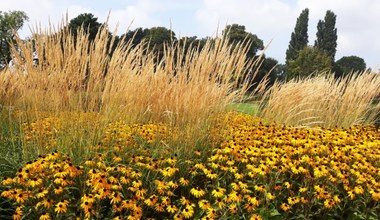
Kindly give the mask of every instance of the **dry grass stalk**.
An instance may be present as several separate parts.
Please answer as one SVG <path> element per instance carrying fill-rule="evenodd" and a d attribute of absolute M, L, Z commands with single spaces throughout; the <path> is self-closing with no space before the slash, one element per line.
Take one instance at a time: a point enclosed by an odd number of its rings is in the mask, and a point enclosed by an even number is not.
<path fill-rule="evenodd" d="M 156 63 L 156 55 L 147 51 L 145 41 L 134 47 L 131 43 L 115 45 L 116 49 L 111 57 L 111 48 L 114 42 L 109 40 L 108 30 L 104 28 L 98 33 L 94 41 L 90 42 L 87 34 L 82 28 L 75 39 L 67 28 L 61 27 L 58 32 L 51 28 L 47 31 L 39 31 L 33 35 L 36 50 L 39 56 L 39 66 L 33 66 L 32 61 L 33 48 L 31 42 L 24 42 L 18 39 L 18 47 L 22 52 L 21 56 L 16 53 L 16 60 L 23 61 L 12 70 L 1 76 L 0 103 L 7 102 L 21 110 L 25 110 L 58 112 L 62 111 L 99 112 L 104 115 L 110 120 L 122 119 L 128 122 L 162 122 L 171 124 L 175 126 L 188 126 L 199 129 L 199 126 L 208 126 L 209 119 L 231 102 L 241 99 L 247 90 L 250 82 L 244 79 L 241 73 L 259 63 L 259 61 L 254 62 L 246 59 L 248 44 L 230 45 L 227 39 L 217 38 L 208 41 L 202 50 L 195 48 L 185 53 L 184 45 L 173 44 L 166 46 L 163 59 Z M 18 51 L 13 47 L 14 52 Z"/>
<path fill-rule="evenodd" d="M 380 94 L 380 75 L 372 72 L 366 72 L 362 73 L 354 73 L 341 79 L 334 79 L 334 77 L 322 75 L 297 81 L 291 81 L 283 84 L 277 83 L 269 90 L 268 90 L 263 98 L 269 100 L 263 106 L 262 117 L 269 121 L 305 126 L 305 125 L 314 126 L 318 125 L 328 127 L 340 126 L 347 127 L 356 124 L 373 123 L 380 108 L 380 104 L 374 104 L 374 98 Z"/>

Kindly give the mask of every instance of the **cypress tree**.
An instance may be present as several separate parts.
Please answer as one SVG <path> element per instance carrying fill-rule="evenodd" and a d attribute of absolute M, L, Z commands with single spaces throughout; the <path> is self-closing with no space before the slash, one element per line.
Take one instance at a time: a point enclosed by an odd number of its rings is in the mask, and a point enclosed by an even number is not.
<path fill-rule="evenodd" d="M 308 30 L 309 10 L 310 9 L 306 8 L 301 13 L 297 19 L 297 20 L 294 31 L 291 35 L 291 40 L 290 40 L 288 48 L 286 52 L 286 65 L 288 66 L 290 61 L 295 60 L 297 57 L 300 50 L 307 46 L 308 42 Z"/>
<path fill-rule="evenodd" d="M 324 21 L 320 20 L 319 21 L 317 27 L 317 35 L 316 33 L 317 38 L 315 41 L 315 47 L 316 47 L 325 52 L 330 56 L 332 62 L 334 62 L 335 58 L 337 43 L 337 28 L 335 27 L 336 21 L 336 16 L 332 11 L 328 10 L 325 16 Z"/>

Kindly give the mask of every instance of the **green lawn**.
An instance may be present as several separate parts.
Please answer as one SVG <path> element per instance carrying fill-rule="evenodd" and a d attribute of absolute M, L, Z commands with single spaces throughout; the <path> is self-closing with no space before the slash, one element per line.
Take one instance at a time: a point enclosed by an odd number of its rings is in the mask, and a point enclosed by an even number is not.
<path fill-rule="evenodd" d="M 227 110 L 233 110 L 244 113 L 252 115 L 257 115 L 259 111 L 259 104 L 257 103 L 234 103 L 227 106 Z"/>

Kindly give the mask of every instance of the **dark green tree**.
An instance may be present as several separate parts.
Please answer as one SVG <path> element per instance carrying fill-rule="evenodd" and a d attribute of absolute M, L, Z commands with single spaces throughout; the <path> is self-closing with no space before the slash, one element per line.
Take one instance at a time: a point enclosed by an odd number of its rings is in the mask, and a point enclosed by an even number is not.
<path fill-rule="evenodd" d="M 90 41 L 94 40 L 102 24 L 98 22 L 98 18 L 93 15 L 94 14 L 88 13 L 83 13 L 70 20 L 69 25 L 69 29 L 72 33 L 76 39 L 78 28 L 82 27 L 89 32 L 89 37 Z"/>
<path fill-rule="evenodd" d="M 29 19 L 25 12 L 21 11 L 12 11 L 4 12 L 0 11 L 0 64 L 3 63 L 7 63 L 11 60 L 10 53 L 10 46 L 9 42 L 14 43 L 15 39 L 15 33 L 20 29 L 21 29 L 25 22 Z"/>
<path fill-rule="evenodd" d="M 166 45 L 172 42 L 172 41 L 176 41 L 175 33 L 172 31 L 164 27 L 153 27 L 149 29 L 144 29 L 144 35 L 143 39 L 147 41 L 149 44 L 149 50 L 153 50 L 157 54 L 159 58 L 162 58 L 164 51 L 164 47 L 165 43 Z"/>
<path fill-rule="evenodd" d="M 366 70 L 366 64 L 363 58 L 361 58 L 357 56 L 344 56 L 335 62 L 336 76 L 338 76 L 338 77 L 346 75 L 352 72 L 361 72 Z"/>
<path fill-rule="evenodd" d="M 242 42 L 245 40 L 251 44 L 247 54 L 247 56 L 251 58 L 255 57 L 258 50 L 260 50 L 264 49 L 264 45 L 262 40 L 257 37 L 257 35 L 251 33 L 246 31 L 244 25 L 234 24 L 230 25 L 227 25 L 223 31 L 222 30 L 222 35 L 228 37 L 229 41 L 234 44 Z"/>
<path fill-rule="evenodd" d="M 120 36 L 120 39 L 124 39 L 124 43 L 126 43 L 130 41 L 132 41 L 132 45 L 135 46 L 139 44 L 144 38 L 146 33 L 143 28 L 139 27 L 132 31 L 133 30 L 130 30 L 126 33 Z"/>
<path fill-rule="evenodd" d="M 290 61 L 288 65 L 287 80 L 298 78 L 302 78 L 309 77 L 311 74 L 324 72 L 332 70 L 333 66 L 332 62 L 328 54 L 314 47 L 308 46 L 301 50 L 300 50 L 296 59 Z"/>
<path fill-rule="evenodd" d="M 335 61 L 335 57 L 337 45 L 337 28 L 335 27 L 336 21 L 336 16 L 332 11 L 328 10 L 325 16 L 324 21 L 320 20 L 319 21 L 317 27 L 317 32 L 316 34 L 317 38 L 315 41 L 315 47 L 319 48 L 321 50 L 326 52 L 330 57 L 333 63 Z"/>
<path fill-rule="evenodd" d="M 181 46 L 185 48 L 185 53 L 190 50 L 192 49 L 196 49 L 203 50 L 201 49 L 205 46 L 207 39 L 207 38 L 198 39 L 197 36 L 193 36 L 191 37 L 183 37 L 178 40 L 178 42 Z"/>
<path fill-rule="evenodd" d="M 299 51 L 306 47 L 308 43 L 308 26 L 309 14 L 309 10 L 310 9 L 306 8 L 301 13 L 297 19 L 297 21 L 294 30 L 291 35 L 291 40 L 290 40 L 288 48 L 286 52 L 286 66 L 288 66 L 290 61 L 294 60 L 297 58 Z"/>
<path fill-rule="evenodd" d="M 279 78 L 281 74 L 281 70 L 279 67 L 278 62 L 276 59 L 269 57 L 263 57 L 263 61 L 258 72 L 256 76 L 253 80 L 253 86 L 250 88 L 253 89 L 255 88 L 255 85 L 257 85 L 266 77 L 268 85 L 269 86 L 273 85 L 275 81 Z"/>

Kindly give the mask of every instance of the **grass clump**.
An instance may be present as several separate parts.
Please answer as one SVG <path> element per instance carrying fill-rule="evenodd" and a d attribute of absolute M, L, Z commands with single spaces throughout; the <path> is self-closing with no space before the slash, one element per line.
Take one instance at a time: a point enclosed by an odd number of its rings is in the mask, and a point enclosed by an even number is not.
<path fill-rule="evenodd" d="M 275 122 L 301 126 L 348 127 L 357 124 L 375 124 L 376 118 L 380 111 L 380 107 L 379 103 L 374 103 L 375 98 L 380 94 L 380 75 L 369 71 L 361 73 L 354 73 L 338 79 L 331 76 L 321 75 L 314 77 L 298 80 L 294 80 L 284 83 L 276 83 L 266 92 L 262 106 L 261 117 L 268 121 L 275 121 Z"/>

